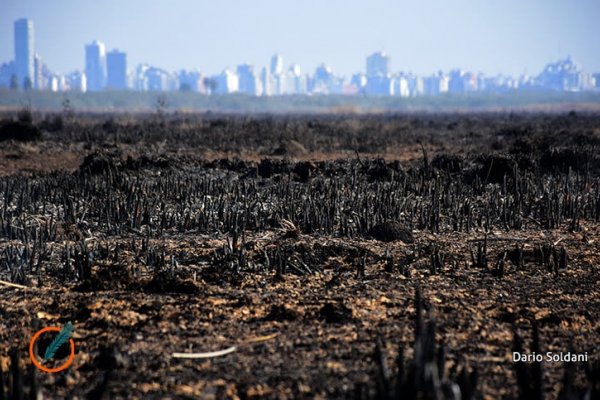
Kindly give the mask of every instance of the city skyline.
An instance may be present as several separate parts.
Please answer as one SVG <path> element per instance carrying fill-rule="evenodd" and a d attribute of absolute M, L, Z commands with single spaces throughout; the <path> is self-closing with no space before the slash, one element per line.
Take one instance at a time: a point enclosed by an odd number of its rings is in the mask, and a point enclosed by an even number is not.
<path fill-rule="evenodd" d="M 305 71 L 314 71 L 322 62 L 331 66 L 336 74 L 348 76 L 357 71 L 364 71 L 364 56 L 380 48 L 392 56 L 391 66 L 394 71 L 405 71 L 423 75 L 460 68 L 489 75 L 506 74 L 514 76 L 537 73 L 549 61 L 570 55 L 591 71 L 600 70 L 600 56 L 592 39 L 600 36 L 600 28 L 593 19 L 600 14 L 600 4 L 586 0 L 574 4 L 563 1 L 491 1 L 484 4 L 465 0 L 450 3 L 437 1 L 411 2 L 376 1 L 372 2 L 304 2 L 300 5 L 263 0 L 253 5 L 242 2 L 203 2 L 177 1 L 166 4 L 149 4 L 135 0 L 124 3 L 111 0 L 86 4 L 69 0 L 51 2 L 6 0 L 0 15 L 0 60 L 12 60 L 11 31 L 13 21 L 23 17 L 31 18 L 36 24 L 36 50 L 53 70 L 66 73 L 75 69 L 84 70 L 83 45 L 97 39 L 107 44 L 107 49 L 117 48 L 128 52 L 129 65 L 147 63 L 171 71 L 197 68 L 208 74 L 220 73 L 226 66 L 235 69 L 238 64 L 264 65 L 273 53 L 284 54 L 288 63 L 302 65 Z"/>
<path fill-rule="evenodd" d="M 286 69 L 283 57 L 279 54 L 273 55 L 268 66 L 263 66 L 260 72 L 253 65 L 245 63 L 238 65 L 235 71 L 227 67 L 219 74 L 207 75 L 196 69 L 171 72 L 145 63 L 137 65 L 133 70 L 127 68 L 127 53 L 116 49 L 107 52 L 105 44 L 97 39 L 85 45 L 85 67 L 83 72 L 78 70 L 65 75 L 53 72 L 35 50 L 34 21 L 23 18 L 14 22 L 14 60 L 0 64 L 0 86 L 14 89 L 62 91 L 97 92 L 109 90 L 166 91 L 175 90 L 208 94 L 220 94 L 241 93 L 253 96 L 316 94 L 330 94 L 409 97 L 425 95 L 436 96 L 443 93 L 500 92 L 524 88 L 535 89 L 549 89 L 557 91 L 587 91 L 600 89 L 600 74 L 587 73 L 569 57 L 547 64 L 542 72 L 534 77 L 523 75 L 516 79 L 508 75 L 488 76 L 457 68 L 448 72 L 439 71 L 429 76 L 420 76 L 410 73 L 394 72 L 390 66 L 391 55 L 378 50 L 366 57 L 365 72 L 357 71 L 348 82 L 346 77 L 334 73 L 331 67 L 323 63 L 316 68 L 313 74 L 303 73 L 300 65 L 292 64 Z"/>

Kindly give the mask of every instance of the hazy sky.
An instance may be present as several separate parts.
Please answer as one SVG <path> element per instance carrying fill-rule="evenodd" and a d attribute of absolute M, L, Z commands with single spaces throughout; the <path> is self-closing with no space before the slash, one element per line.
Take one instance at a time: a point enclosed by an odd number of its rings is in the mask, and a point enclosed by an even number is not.
<path fill-rule="evenodd" d="M 227 67 L 247 62 L 259 67 L 267 65 L 272 54 L 279 51 L 287 68 L 290 63 L 300 63 L 303 72 L 312 72 L 322 62 L 329 64 L 335 72 L 349 76 L 352 72 L 365 70 L 365 57 L 374 51 L 383 50 L 390 54 L 392 70 L 425 74 L 459 67 L 488 74 L 537 74 L 547 62 L 569 55 L 587 71 L 600 73 L 600 0 L 370 0 L 364 1 L 337 0 L 0 0 L 0 63 L 14 58 L 13 21 L 22 17 L 34 19 L 36 50 L 53 70 L 64 73 L 84 67 L 84 44 L 96 39 L 103 41 L 109 49 L 118 48 L 127 52 L 129 68 L 143 61 L 170 70 L 197 68 L 206 73 L 216 73 Z"/>

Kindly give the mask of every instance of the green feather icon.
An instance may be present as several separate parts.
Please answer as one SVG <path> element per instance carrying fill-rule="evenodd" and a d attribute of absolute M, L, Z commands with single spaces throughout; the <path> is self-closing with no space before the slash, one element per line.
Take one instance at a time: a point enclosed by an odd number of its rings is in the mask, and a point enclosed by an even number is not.
<path fill-rule="evenodd" d="M 73 331 L 73 326 L 71 322 L 68 322 L 61 330 L 47 348 L 45 352 L 43 360 L 46 361 L 51 359 L 62 345 L 67 342 L 70 338 Z"/>

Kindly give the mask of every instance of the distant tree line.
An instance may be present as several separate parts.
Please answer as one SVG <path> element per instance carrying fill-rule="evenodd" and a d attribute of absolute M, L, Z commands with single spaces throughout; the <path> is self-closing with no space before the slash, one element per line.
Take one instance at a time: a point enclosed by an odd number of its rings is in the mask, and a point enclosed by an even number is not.
<path fill-rule="evenodd" d="M 254 112 L 318 112 L 329 111 L 342 112 L 375 111 L 387 112 L 400 111 L 439 111 L 468 110 L 475 111 L 516 109 L 526 107 L 547 107 L 564 105 L 568 107 L 581 106 L 600 110 L 600 93 L 585 92 L 569 93 L 530 91 L 518 91 L 499 94 L 472 93 L 459 95 L 451 94 L 430 97 L 424 96 L 409 98 L 330 95 L 314 96 L 299 95 L 264 97 L 255 97 L 239 94 L 217 95 L 204 95 L 184 90 L 173 92 L 103 92 L 85 93 L 71 92 L 23 91 L 8 89 L 0 89 L 0 108 L 19 109 L 24 104 L 30 104 L 34 110 L 62 111 L 67 98 L 70 111 L 155 111 L 159 109 L 162 114 L 179 110 L 196 111 Z"/>

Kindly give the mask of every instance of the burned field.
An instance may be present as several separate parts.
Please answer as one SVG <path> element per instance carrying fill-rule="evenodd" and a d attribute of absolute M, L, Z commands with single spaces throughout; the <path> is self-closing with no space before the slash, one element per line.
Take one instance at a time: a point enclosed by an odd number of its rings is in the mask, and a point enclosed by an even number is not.
<path fill-rule="evenodd" d="M 0 333 L 0 398 L 40 392 L 49 397 L 106 398 L 528 398 L 594 398 L 600 395 L 600 290 L 598 286 L 600 224 L 600 117 L 596 115 L 470 115 L 238 117 L 213 115 L 158 115 L 144 116 L 26 116 L 0 126 L 0 172 Z M 77 349 L 74 364 L 64 372 L 49 375 L 35 370 L 26 354 L 30 338 L 41 327 L 63 325 L 72 321 Z M 513 353 L 588 353 L 588 363 L 512 363 Z M 176 358 L 173 353 L 202 353 L 228 349 L 227 355 L 197 359 Z M 18 134 L 25 125 L 28 134 L 25 142 Z"/>

